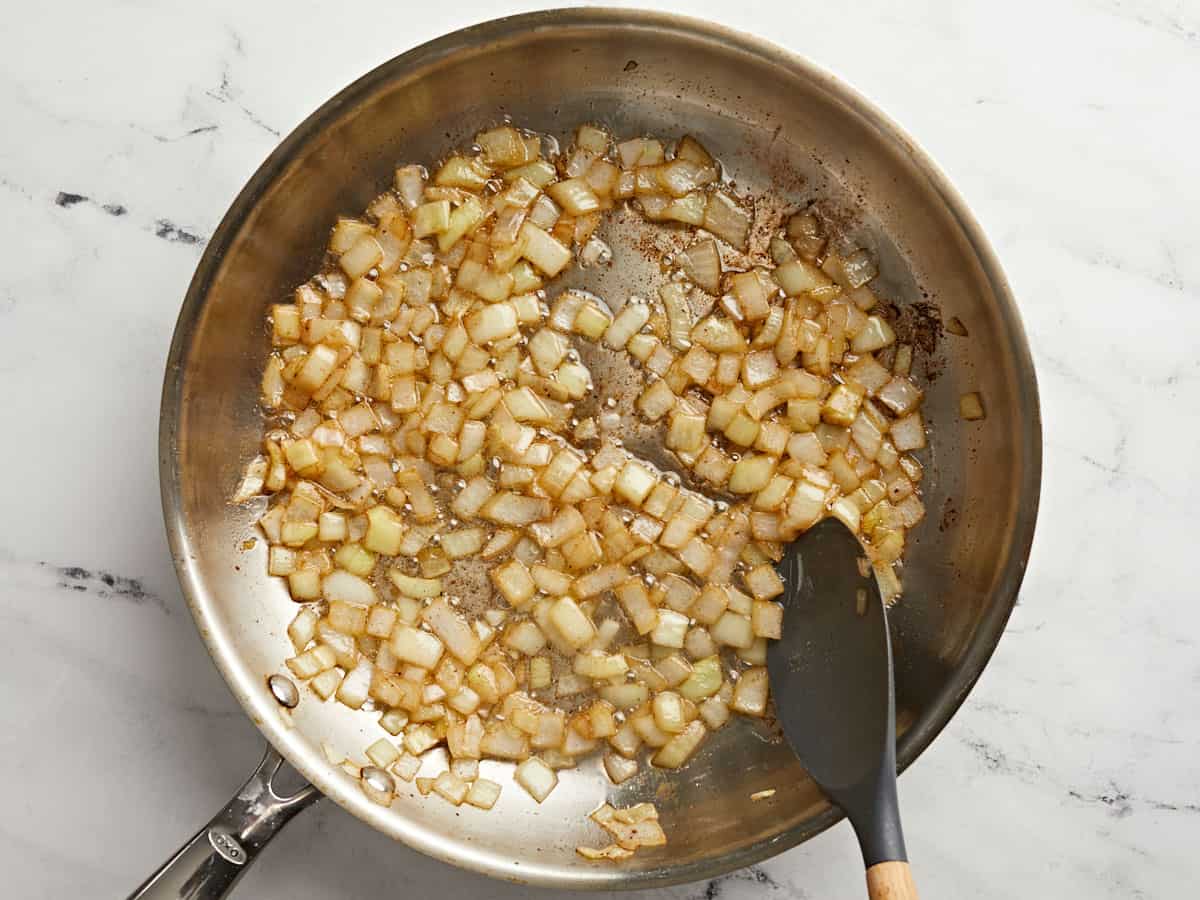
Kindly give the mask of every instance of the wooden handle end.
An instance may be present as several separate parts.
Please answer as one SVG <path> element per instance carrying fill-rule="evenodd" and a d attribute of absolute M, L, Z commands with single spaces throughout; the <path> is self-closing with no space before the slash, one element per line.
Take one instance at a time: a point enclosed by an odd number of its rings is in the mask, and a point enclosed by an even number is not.
<path fill-rule="evenodd" d="M 902 861 L 887 861 L 871 866 L 866 872 L 869 897 L 873 900 L 918 900 L 918 894 L 913 881 L 909 863 Z"/>

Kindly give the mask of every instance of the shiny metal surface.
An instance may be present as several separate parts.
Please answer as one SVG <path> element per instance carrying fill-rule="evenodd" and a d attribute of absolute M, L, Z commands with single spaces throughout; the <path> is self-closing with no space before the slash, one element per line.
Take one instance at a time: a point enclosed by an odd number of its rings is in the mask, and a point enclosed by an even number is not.
<path fill-rule="evenodd" d="M 235 796 L 184 846 L 130 896 L 128 900 L 217 900 L 228 895 L 265 845 L 296 815 L 321 797 L 320 793 L 310 785 L 304 785 L 294 791 L 281 793 L 274 782 L 284 761 L 273 748 L 269 746 L 258 766 Z"/>
<path fill-rule="evenodd" d="M 291 652 L 284 630 L 295 610 L 283 586 L 266 576 L 265 546 L 241 549 L 260 510 L 227 506 L 245 460 L 258 450 L 257 384 L 266 350 L 264 311 L 317 268 L 333 217 L 359 211 L 388 182 L 396 162 L 432 159 L 504 114 L 527 127 L 562 134 L 582 120 L 602 120 L 620 133 L 698 134 L 751 194 L 771 189 L 795 203 L 821 196 L 837 212 L 846 231 L 880 258 L 884 291 L 905 306 L 924 301 L 967 325 L 971 337 L 942 339 L 928 364 L 927 413 L 935 435 L 924 489 L 931 516 L 915 533 L 906 571 L 907 594 L 891 617 L 901 729 L 898 763 L 908 765 L 944 726 L 982 670 L 1004 627 L 1024 571 L 1036 515 L 1040 474 L 1040 426 L 1034 370 L 1014 302 L 994 255 L 963 202 L 924 154 L 880 112 L 829 75 L 772 45 L 710 24 L 659 14 L 593 9 L 546 12 L 498 20 L 446 36 L 382 65 L 329 101 L 285 139 L 243 189 L 209 244 L 184 303 L 168 362 L 161 418 L 161 481 L 167 529 L 181 583 L 210 652 L 236 696 L 272 744 L 325 794 L 381 831 L 437 858 L 500 878 L 570 888 L 633 888 L 695 880 L 743 866 L 801 842 L 838 820 L 781 739 L 763 723 L 740 719 L 717 734 L 679 774 L 647 769 L 615 789 L 594 760 L 568 773 L 546 802 L 537 807 L 494 762 L 481 767 L 506 785 L 496 811 L 456 808 L 402 783 L 390 809 L 371 803 L 354 780 L 328 762 L 321 745 L 354 755 L 381 734 L 372 716 L 304 698 L 287 719 L 265 682 Z M 601 839 L 585 815 L 605 797 L 617 803 L 654 798 L 672 843 L 617 866 L 587 863 L 572 848 Z M 982 423 L 960 423 L 956 400 L 967 389 L 982 392 L 989 414 Z M 752 792 L 777 788 L 771 800 L 751 802 Z"/>
<path fill-rule="evenodd" d="M 268 680 L 268 687 L 275 699 L 283 706 L 290 709 L 298 705 L 300 698 L 299 690 L 291 679 L 284 675 L 276 673 L 270 676 Z"/>

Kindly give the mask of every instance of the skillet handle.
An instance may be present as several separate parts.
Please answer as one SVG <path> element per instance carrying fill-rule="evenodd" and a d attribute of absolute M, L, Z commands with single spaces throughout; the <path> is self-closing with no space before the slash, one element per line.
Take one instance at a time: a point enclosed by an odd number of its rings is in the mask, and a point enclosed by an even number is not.
<path fill-rule="evenodd" d="M 272 782 L 284 760 L 272 747 L 268 747 L 262 761 L 241 789 L 217 815 L 157 871 L 129 896 L 129 900 L 215 900 L 226 897 L 266 844 L 296 815 L 322 796 L 317 789 L 308 783 L 289 797 L 279 797 Z"/>
<path fill-rule="evenodd" d="M 887 861 L 878 863 L 867 869 L 866 875 L 870 900 L 918 900 L 918 894 L 913 880 L 909 863 L 905 861 Z"/>

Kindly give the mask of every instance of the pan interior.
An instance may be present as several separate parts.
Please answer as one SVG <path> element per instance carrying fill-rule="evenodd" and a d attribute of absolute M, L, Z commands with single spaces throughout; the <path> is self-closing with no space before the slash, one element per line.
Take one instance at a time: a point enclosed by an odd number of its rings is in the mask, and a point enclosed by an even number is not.
<path fill-rule="evenodd" d="M 164 507 L 177 566 L 202 634 L 235 693 L 272 742 L 327 794 L 383 831 L 439 858 L 503 878 L 568 887 L 633 887 L 693 880 L 733 869 L 792 846 L 833 823 L 835 816 L 770 726 L 738 717 L 714 736 L 682 772 L 649 769 L 615 789 L 594 759 L 560 775 L 560 787 L 539 807 L 493 762 L 481 770 L 506 786 L 495 811 L 455 808 L 406 784 L 389 810 L 370 803 L 351 778 L 328 764 L 323 747 L 349 757 L 382 735 L 374 716 L 307 699 L 287 724 L 266 689 L 264 676 L 279 670 L 291 650 L 284 631 L 295 611 L 283 585 L 267 577 L 264 544 L 242 549 L 262 509 L 227 506 L 245 461 L 258 450 L 262 422 L 254 400 L 266 351 L 264 313 L 318 267 L 333 218 L 359 211 L 388 184 L 396 163 L 432 160 L 500 118 L 563 137 L 580 121 L 601 121 L 620 135 L 695 133 L 720 159 L 743 193 L 778 196 L 797 206 L 816 197 L 835 210 L 846 233 L 880 259 L 882 292 L 921 316 L 929 354 L 917 373 L 927 391 L 926 412 L 934 436 L 924 488 L 929 517 L 912 537 L 905 576 L 906 595 L 892 615 L 902 764 L 909 762 L 948 720 L 990 653 L 1015 598 L 1036 510 L 1040 435 L 1033 375 L 1021 328 L 1002 277 L 968 213 L 927 160 L 870 107 L 832 79 L 779 50 L 712 26 L 656 15 L 594 10 L 536 14 L 493 22 L 441 39 L 385 64 L 321 108 L 280 146 L 238 198 L 204 256 L 181 316 L 166 375 L 162 438 Z M 572 848 L 603 839 L 585 815 L 604 799 L 621 804 L 654 799 L 671 843 L 616 867 L 584 862 Z M 971 425 L 958 421 L 957 398 L 968 390 L 982 392 L 989 417 Z M 934 318 L 962 320 L 970 337 L 939 336 Z M 752 802 L 750 796 L 769 787 L 778 791 L 769 801 Z M 634 289 L 627 281 L 598 288 L 609 293 Z M 614 231 L 618 268 L 625 248 Z"/>

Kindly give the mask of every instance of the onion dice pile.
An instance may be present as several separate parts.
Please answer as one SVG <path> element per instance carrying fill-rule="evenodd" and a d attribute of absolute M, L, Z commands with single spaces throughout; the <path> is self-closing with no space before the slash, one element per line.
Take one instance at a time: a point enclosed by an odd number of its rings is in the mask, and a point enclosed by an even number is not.
<path fill-rule="evenodd" d="M 888 602 L 897 596 L 906 532 L 923 518 L 916 451 L 926 445 L 920 391 L 909 377 L 913 348 L 899 343 L 870 285 L 877 268 L 866 251 L 836 245 L 814 209 L 777 223 L 768 245 L 751 246 L 762 226 L 721 180 L 720 166 L 696 139 L 614 141 L 604 129 L 586 125 L 565 152 L 543 152 L 552 142 L 505 125 L 482 133 L 470 152 L 449 157 L 433 174 L 407 165 L 361 218 L 341 218 L 332 231 L 327 268 L 271 312 L 272 352 L 263 375 L 261 401 L 270 414 L 263 454 L 251 462 L 236 500 L 264 493 L 272 498 L 260 525 L 269 542 L 269 567 L 302 606 L 288 632 L 297 652 L 286 664 L 319 698 L 377 712 L 387 734 L 365 751 L 372 765 L 410 782 L 430 749 L 445 745 L 451 768 L 416 782 L 423 792 L 490 809 L 501 787 L 478 776 L 480 759 L 514 761 L 516 781 L 540 804 L 558 783 L 556 771 L 598 751 L 614 784 L 634 777 L 642 763 L 676 769 L 732 714 L 763 717 L 768 707 L 766 640 L 780 636 L 783 586 L 773 567 L 785 543 L 830 514 L 858 533 Z M 606 211 L 624 203 L 688 239 L 665 285 L 648 297 L 600 297 L 552 284 L 572 263 L 622 265 L 596 234 Z M 635 413 L 658 426 L 679 471 L 663 472 L 624 449 L 615 415 L 576 416 L 581 400 L 604 389 L 581 360 L 582 341 L 629 355 L 644 378 Z M 454 592 L 456 571 L 481 564 L 488 595 L 472 604 Z"/>

